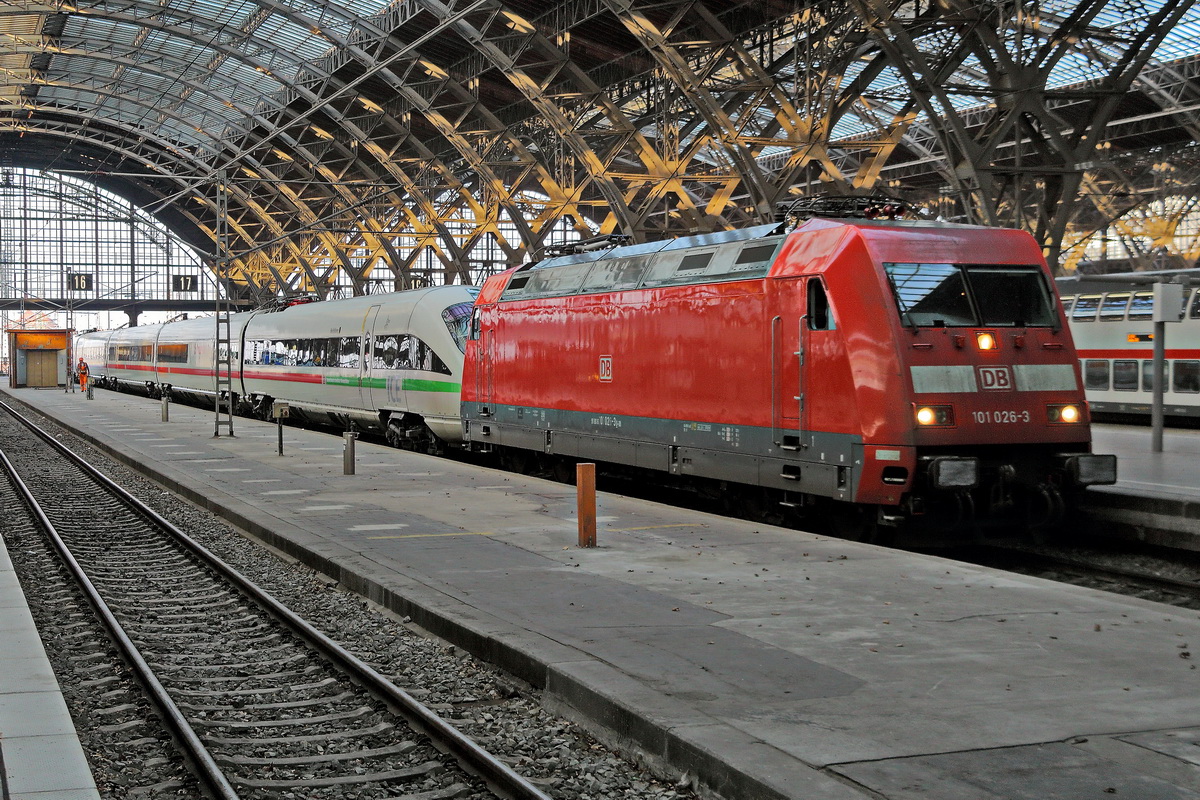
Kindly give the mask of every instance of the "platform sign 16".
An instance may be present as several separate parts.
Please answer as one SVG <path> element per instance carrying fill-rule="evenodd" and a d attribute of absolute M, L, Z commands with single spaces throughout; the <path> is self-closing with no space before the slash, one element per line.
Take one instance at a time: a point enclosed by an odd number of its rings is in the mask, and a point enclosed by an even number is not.
<path fill-rule="evenodd" d="M 194 275 L 172 275 L 172 291 L 177 292 L 194 292 L 198 291 L 198 276 Z"/>
<path fill-rule="evenodd" d="M 89 273 L 67 273 L 67 286 L 69 291 L 74 292 L 89 292 L 94 290 L 94 275 Z"/>

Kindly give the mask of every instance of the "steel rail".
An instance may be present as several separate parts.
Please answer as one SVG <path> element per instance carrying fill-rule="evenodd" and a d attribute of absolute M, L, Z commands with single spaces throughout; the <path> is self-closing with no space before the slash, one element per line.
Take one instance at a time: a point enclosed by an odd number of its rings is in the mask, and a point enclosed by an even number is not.
<path fill-rule="evenodd" d="M 239 572 L 114 482 L 65 445 L 58 441 L 5 403 L 0 402 L 1 406 L 28 428 L 116 495 L 132 509 L 153 524 L 162 528 L 209 567 L 228 580 L 288 627 L 311 647 L 331 661 L 415 728 L 425 734 L 437 748 L 449 753 L 464 769 L 482 779 L 492 791 L 510 800 L 553 800 L 527 780 L 404 691 L 292 611 Z"/>
<path fill-rule="evenodd" d="M 81 589 L 106 628 L 111 639 L 146 690 L 167 729 L 180 745 L 191 762 L 191 770 L 208 797 L 218 800 L 239 800 L 239 796 L 198 736 L 187 721 L 83 570 L 34 496 L 4 452 L 0 450 L 0 462 L 29 509 L 41 525 L 63 564 Z"/>

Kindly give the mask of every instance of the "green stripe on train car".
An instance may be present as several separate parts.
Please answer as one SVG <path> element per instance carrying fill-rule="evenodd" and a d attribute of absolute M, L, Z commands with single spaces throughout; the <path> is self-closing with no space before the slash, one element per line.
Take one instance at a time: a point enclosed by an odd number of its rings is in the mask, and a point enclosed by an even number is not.
<path fill-rule="evenodd" d="M 350 386 L 356 387 L 360 386 L 360 379 L 357 377 L 333 376 L 326 376 L 324 383 L 327 385 Z"/>
<path fill-rule="evenodd" d="M 448 393 L 458 393 L 461 389 L 461 384 L 457 383 L 442 381 L 418 379 L 403 379 L 402 388 L 407 391 L 443 392 Z"/>

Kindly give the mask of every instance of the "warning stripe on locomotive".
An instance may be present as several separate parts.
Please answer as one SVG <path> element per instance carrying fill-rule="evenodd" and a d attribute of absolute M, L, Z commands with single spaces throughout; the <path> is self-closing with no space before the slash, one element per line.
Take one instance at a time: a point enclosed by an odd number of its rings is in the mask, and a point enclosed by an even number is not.
<path fill-rule="evenodd" d="M 1017 364 L 1010 366 L 945 365 L 929 366 L 910 366 L 914 393 L 969 393 L 984 390 L 1039 391 L 1074 391 L 1078 389 L 1074 364 Z"/>

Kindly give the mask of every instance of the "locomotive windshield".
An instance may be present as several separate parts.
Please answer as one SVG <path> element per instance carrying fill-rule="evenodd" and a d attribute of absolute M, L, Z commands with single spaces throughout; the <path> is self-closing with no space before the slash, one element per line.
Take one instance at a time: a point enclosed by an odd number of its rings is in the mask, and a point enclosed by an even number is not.
<path fill-rule="evenodd" d="M 1057 319 L 1048 285 L 1040 268 L 1033 266 L 1005 265 L 963 265 L 939 263 L 889 263 L 884 265 L 904 324 L 919 327 L 971 326 L 975 325 L 1020 327 L 1057 325 Z"/>

